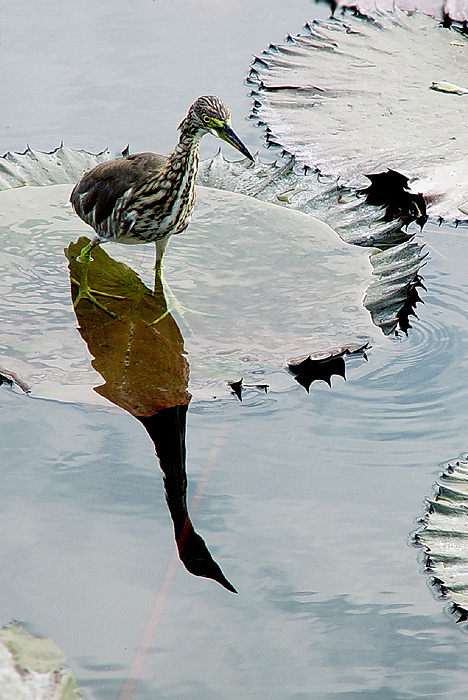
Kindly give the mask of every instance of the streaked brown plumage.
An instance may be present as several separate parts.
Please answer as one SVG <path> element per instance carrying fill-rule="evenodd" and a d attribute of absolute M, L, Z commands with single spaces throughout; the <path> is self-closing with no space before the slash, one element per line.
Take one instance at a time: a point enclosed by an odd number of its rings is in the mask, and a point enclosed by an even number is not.
<path fill-rule="evenodd" d="M 95 238 L 81 252 L 80 261 L 89 265 L 91 249 L 97 244 L 110 240 L 128 244 L 156 242 L 156 269 L 159 274 L 162 257 L 170 235 L 180 233 L 187 228 L 195 199 L 195 183 L 198 167 L 200 139 L 208 132 L 225 140 L 251 160 L 252 156 L 230 127 L 230 113 L 218 97 L 204 96 L 197 99 L 190 108 L 187 115 L 180 125 L 180 139 L 174 150 L 168 157 L 150 153 L 141 153 L 120 158 L 100 164 L 84 175 L 71 193 L 71 202 L 77 214 L 95 230 Z M 75 306 L 83 296 L 94 301 L 83 273 L 79 293 L 75 300 Z"/>

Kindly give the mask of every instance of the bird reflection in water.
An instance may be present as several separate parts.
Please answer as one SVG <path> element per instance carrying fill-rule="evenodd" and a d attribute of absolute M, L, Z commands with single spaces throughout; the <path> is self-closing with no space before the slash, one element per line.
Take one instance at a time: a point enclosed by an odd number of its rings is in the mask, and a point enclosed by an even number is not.
<path fill-rule="evenodd" d="M 96 392 L 127 411 L 142 423 L 153 441 L 163 475 L 167 502 L 173 523 L 176 543 L 180 559 L 191 574 L 215 580 L 231 592 L 237 593 L 212 557 L 203 539 L 194 529 L 187 509 L 186 449 L 185 445 L 187 409 L 192 397 L 188 391 L 189 366 L 184 351 L 183 339 L 177 324 L 168 310 L 161 281 L 157 279 L 154 291 L 149 290 L 131 268 L 112 259 L 98 246 L 93 253 L 94 259 L 88 270 L 90 282 L 95 289 L 108 295 L 108 311 L 86 300 L 75 308 L 80 333 L 93 357 L 92 365 L 106 382 L 95 388 Z M 90 242 L 82 236 L 76 243 L 71 243 L 65 252 L 68 259 L 71 281 L 79 275 L 80 264 L 77 259 L 82 249 Z M 73 301 L 77 294 L 77 287 L 72 282 L 71 287 Z"/>

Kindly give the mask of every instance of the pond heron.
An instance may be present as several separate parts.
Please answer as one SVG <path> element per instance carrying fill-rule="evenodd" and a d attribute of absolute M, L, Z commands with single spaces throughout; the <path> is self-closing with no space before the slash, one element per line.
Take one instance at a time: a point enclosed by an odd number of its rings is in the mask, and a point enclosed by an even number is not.
<path fill-rule="evenodd" d="M 141 153 L 118 158 L 99 164 L 85 174 L 73 190 L 70 200 L 76 213 L 94 229 L 95 235 L 91 242 L 83 248 L 78 259 L 83 264 L 78 293 L 74 302 L 75 307 L 81 299 L 86 298 L 105 310 L 95 298 L 88 284 L 87 271 L 93 247 L 103 242 L 111 240 L 126 244 L 156 242 L 156 275 L 161 277 L 161 263 L 170 235 L 183 232 L 188 226 L 195 199 L 195 182 L 198 168 L 200 139 L 206 134 L 210 133 L 224 140 L 252 161 L 252 155 L 232 129 L 230 112 L 220 99 L 214 96 L 201 96 L 194 102 L 179 127 L 180 133 L 179 143 L 168 157 L 150 153 Z"/>

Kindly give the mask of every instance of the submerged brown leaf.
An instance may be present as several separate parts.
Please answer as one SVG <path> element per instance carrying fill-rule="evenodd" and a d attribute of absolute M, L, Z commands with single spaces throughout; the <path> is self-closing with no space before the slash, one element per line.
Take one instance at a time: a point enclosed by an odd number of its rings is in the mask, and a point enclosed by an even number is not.
<path fill-rule="evenodd" d="M 88 277 L 91 288 L 123 299 L 96 295 L 100 301 L 117 319 L 87 300 L 81 300 L 76 309 L 80 332 L 94 358 L 92 365 L 105 380 L 105 384 L 94 389 L 98 393 L 137 417 L 151 416 L 162 409 L 189 403 L 191 396 L 187 390 L 189 371 L 188 363 L 184 353 L 183 339 L 174 318 L 169 314 L 161 282 L 153 292 L 147 288 L 133 270 L 126 265 L 114 260 L 99 246 L 93 250 L 93 260 L 89 266 Z M 66 251 L 72 280 L 80 280 L 82 266 L 76 259 L 87 240 L 83 237 L 75 243 L 71 243 Z M 77 286 L 72 282 L 72 299 L 76 298 Z"/>

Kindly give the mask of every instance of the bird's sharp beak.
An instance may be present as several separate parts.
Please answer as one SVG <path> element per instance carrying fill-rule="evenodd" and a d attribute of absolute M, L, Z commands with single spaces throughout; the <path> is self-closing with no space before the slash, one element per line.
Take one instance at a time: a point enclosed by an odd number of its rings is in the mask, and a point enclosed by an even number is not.
<path fill-rule="evenodd" d="M 216 130 L 217 135 L 222 139 L 228 143 L 239 151 L 246 157 L 253 162 L 255 160 L 246 147 L 228 124 L 225 123 L 221 128 Z"/>

